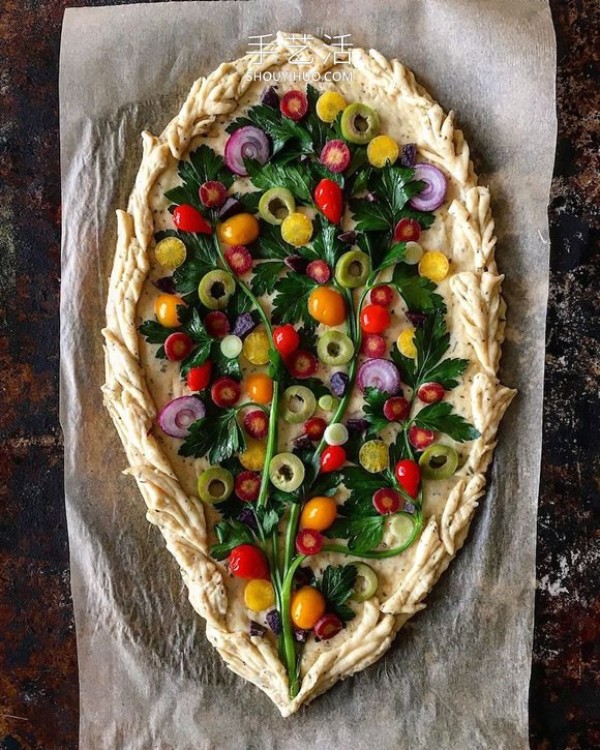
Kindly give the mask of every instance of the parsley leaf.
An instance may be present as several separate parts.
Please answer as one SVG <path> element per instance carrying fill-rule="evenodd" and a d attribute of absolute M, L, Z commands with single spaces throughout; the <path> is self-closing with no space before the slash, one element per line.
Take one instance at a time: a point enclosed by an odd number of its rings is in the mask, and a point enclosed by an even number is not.
<path fill-rule="evenodd" d="M 222 560 L 226 558 L 234 548 L 242 544 L 250 543 L 251 544 L 255 543 L 255 538 L 250 528 L 240 521 L 232 519 L 220 521 L 215 527 L 215 532 L 219 543 L 211 546 L 210 551 L 211 556 L 218 560 Z"/>
<path fill-rule="evenodd" d="M 463 442 L 477 439 L 481 434 L 461 416 L 455 413 L 451 404 L 447 402 L 438 402 L 438 403 L 427 405 L 415 416 L 414 423 L 422 428 L 444 433 L 458 442 Z"/>
<path fill-rule="evenodd" d="M 383 257 L 379 266 L 380 270 L 382 270 L 403 261 L 406 253 L 406 243 L 402 242 L 392 245 Z"/>
<path fill-rule="evenodd" d="M 209 407 L 204 418 L 193 423 L 190 427 L 190 433 L 179 448 L 179 454 L 186 457 L 193 456 L 197 458 L 207 455 L 211 465 L 216 465 L 229 458 L 235 453 L 243 451 L 246 445 L 244 434 L 237 420 L 237 412 L 235 408 L 222 410 Z"/>
<path fill-rule="evenodd" d="M 283 507 L 280 506 L 281 514 L 276 509 L 263 507 L 255 508 L 255 514 L 259 523 L 262 527 L 263 533 L 267 536 L 276 529 L 283 514 Z"/>
<path fill-rule="evenodd" d="M 189 160 L 181 160 L 178 165 L 178 174 L 183 184 L 165 192 L 165 197 L 173 203 L 179 204 L 188 203 L 192 205 L 203 213 L 206 213 L 206 209 L 199 200 L 199 188 L 205 181 L 214 180 L 221 182 L 227 187 L 231 186 L 234 178 L 230 171 L 226 168 L 222 157 L 206 144 L 202 145 L 189 155 Z"/>
<path fill-rule="evenodd" d="M 258 297 L 266 294 L 270 294 L 274 292 L 280 274 L 286 267 L 283 261 L 279 260 L 267 261 L 256 264 L 253 268 L 253 276 L 251 282 L 252 292 Z"/>
<path fill-rule="evenodd" d="M 177 292 L 186 298 L 187 303 L 196 303 L 198 299 L 198 285 L 202 277 L 215 268 L 215 254 L 213 242 L 207 235 L 182 233 L 172 230 L 156 233 L 155 237 L 156 241 L 168 236 L 176 237 L 185 243 L 187 254 L 185 262 L 173 272 L 173 280 Z"/>
<path fill-rule="evenodd" d="M 374 492 L 384 486 L 392 486 L 385 476 L 380 474 L 375 474 L 368 472 L 360 466 L 349 466 L 342 469 L 343 483 L 348 489 L 352 490 L 352 495 L 341 508 L 345 510 L 349 501 L 353 499 L 357 492 L 356 488 L 360 488 L 360 492 L 366 494 L 370 500 Z M 371 504 L 372 513 L 376 512 Z"/>
<path fill-rule="evenodd" d="M 253 255 L 258 258 L 269 259 L 267 260 L 278 259 L 283 260 L 287 257 L 296 253 L 296 249 L 291 245 L 282 239 L 280 227 L 260 220 L 260 234 L 258 239 L 253 246 Z"/>
<path fill-rule="evenodd" d="M 249 109 L 245 116 L 238 118 L 226 128 L 226 132 L 232 133 L 244 126 L 252 125 L 262 130 L 272 139 L 272 157 L 279 152 L 291 141 L 295 142 L 301 153 L 309 153 L 313 151 L 313 140 L 310 133 L 303 127 L 289 118 L 283 116 L 280 111 L 266 105 L 259 104 Z"/>
<path fill-rule="evenodd" d="M 316 214 L 314 218 L 314 238 L 310 245 L 304 246 L 298 249 L 298 253 L 308 260 L 324 260 L 333 269 L 338 259 L 346 251 L 347 246 L 337 238 L 340 231 L 339 227 L 325 220 L 320 214 Z"/>
<path fill-rule="evenodd" d="M 224 355 L 221 350 L 220 341 L 213 340 L 210 352 L 210 358 L 220 375 L 227 375 L 235 378 L 238 380 L 242 380 L 242 373 L 238 357 L 229 358 Z"/>
<path fill-rule="evenodd" d="M 307 306 L 308 296 L 313 289 L 318 286 L 317 282 L 307 276 L 296 274 L 290 274 L 280 279 L 273 302 L 273 318 L 282 323 L 294 323 L 303 321 L 309 323 L 313 320 L 309 315 Z"/>
<path fill-rule="evenodd" d="M 349 564 L 344 566 L 333 566 L 329 565 L 326 567 L 320 580 L 316 582 L 316 586 L 321 592 L 327 601 L 328 605 L 328 610 L 334 613 L 344 621 L 352 620 L 355 616 L 355 612 L 345 604 L 353 592 L 357 576 L 357 570 L 354 565 Z"/>
<path fill-rule="evenodd" d="M 445 302 L 441 296 L 435 292 L 436 285 L 424 276 L 419 276 L 417 267 L 399 263 L 395 268 L 393 273 L 392 282 L 404 300 L 409 310 L 423 312 L 430 312 L 434 310 L 446 310 Z"/>
<path fill-rule="evenodd" d="M 390 396 L 389 394 L 376 388 L 369 387 L 365 389 L 364 398 L 366 403 L 363 408 L 364 414 L 369 423 L 369 435 L 376 435 L 382 430 L 390 424 L 383 412 L 383 407 L 385 403 Z"/>
<path fill-rule="evenodd" d="M 259 191 L 248 191 L 250 192 L 238 193 L 234 193 L 232 197 L 240 202 L 245 212 L 255 214 L 258 210 L 258 205 L 263 192 Z"/>
<path fill-rule="evenodd" d="M 281 187 L 289 189 L 299 202 L 312 205 L 312 190 L 313 176 L 309 167 L 296 162 L 285 164 L 269 162 L 263 165 L 252 159 L 245 159 L 244 162 L 253 184 L 261 190 L 267 190 L 272 188 Z"/>
<path fill-rule="evenodd" d="M 146 338 L 146 341 L 150 344 L 163 344 L 168 337 L 175 330 L 172 328 L 166 328 L 156 321 L 150 320 L 145 320 L 138 328 L 139 333 Z"/>

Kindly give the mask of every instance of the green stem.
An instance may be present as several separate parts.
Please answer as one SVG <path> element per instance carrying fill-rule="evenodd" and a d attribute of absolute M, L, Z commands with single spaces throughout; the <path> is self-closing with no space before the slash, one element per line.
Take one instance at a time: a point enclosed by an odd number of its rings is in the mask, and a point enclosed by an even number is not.
<path fill-rule="evenodd" d="M 413 517 L 413 529 L 410 536 L 403 545 L 385 550 L 376 550 L 357 552 L 350 550 L 347 546 L 335 544 L 328 544 L 323 546 L 323 552 L 332 552 L 367 559 L 385 559 L 390 558 L 402 553 L 412 545 L 422 529 L 423 521 L 423 517 L 421 512 L 417 511 Z"/>
<path fill-rule="evenodd" d="M 281 614 L 283 634 L 280 644 L 282 661 L 285 663 L 288 675 L 290 696 L 292 699 L 296 697 L 300 688 L 300 682 L 298 673 L 297 654 L 290 615 L 291 599 L 291 591 L 294 575 L 297 569 L 306 557 L 303 555 L 298 555 L 291 564 L 286 573 L 283 583 L 281 593 Z"/>
<path fill-rule="evenodd" d="M 282 568 L 287 572 L 289 570 L 294 552 L 295 546 L 295 542 L 297 531 L 297 526 L 300 514 L 300 504 L 296 503 L 291 506 L 290 513 L 286 530 L 285 545 L 284 567 Z"/>
<path fill-rule="evenodd" d="M 261 507 L 265 505 L 267 499 L 269 483 L 269 466 L 277 446 L 277 421 L 279 406 L 279 382 L 273 381 L 273 394 L 269 419 L 269 424 L 264 466 L 262 474 L 261 483 L 257 503 L 257 507 Z"/>

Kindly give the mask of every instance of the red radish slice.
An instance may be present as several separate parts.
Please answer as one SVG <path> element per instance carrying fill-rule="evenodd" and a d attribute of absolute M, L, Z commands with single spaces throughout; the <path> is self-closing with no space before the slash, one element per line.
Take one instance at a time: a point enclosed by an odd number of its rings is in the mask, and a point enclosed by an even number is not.
<path fill-rule="evenodd" d="M 351 159 L 350 151 L 347 145 L 341 140 L 336 139 L 327 142 L 324 146 L 320 154 L 320 162 L 325 166 L 333 173 L 341 173 L 349 166 Z"/>
<path fill-rule="evenodd" d="M 234 173 L 244 177 L 248 175 L 244 162 L 245 158 L 252 159 L 264 165 L 268 160 L 270 152 L 269 142 L 265 132 L 254 126 L 249 125 L 238 129 L 229 136 L 224 149 L 224 159 L 227 166 Z"/>
<path fill-rule="evenodd" d="M 206 408 L 203 402 L 193 396 L 183 396 L 174 399 L 165 405 L 160 411 L 157 418 L 158 423 L 165 434 L 171 437 L 182 439 L 186 438 L 189 434 L 189 429 L 192 423 L 204 418 L 206 414 Z"/>
<path fill-rule="evenodd" d="M 400 391 L 401 385 L 400 376 L 396 367 L 391 361 L 383 359 L 370 359 L 363 363 L 358 371 L 357 382 L 360 389 L 364 393 L 365 389 L 369 387 L 375 388 L 391 395 L 395 395 Z"/>
<path fill-rule="evenodd" d="M 234 405 L 239 399 L 241 392 L 240 384 L 232 378 L 227 376 L 222 376 L 215 381 L 211 388 L 211 397 L 216 406 L 223 408 L 228 408 Z"/>
<path fill-rule="evenodd" d="M 435 439 L 435 432 L 431 430 L 419 427 L 416 425 L 412 425 L 408 431 L 408 439 L 411 445 L 418 450 L 423 450 L 431 445 Z"/>
<path fill-rule="evenodd" d="M 304 425 L 304 431 L 306 436 L 311 440 L 315 441 L 319 440 L 323 437 L 327 424 L 324 419 L 318 417 L 314 417 L 307 420 Z"/>
<path fill-rule="evenodd" d="M 445 389 L 440 383 L 434 382 L 429 382 L 421 385 L 418 390 L 417 393 L 418 398 L 423 402 L 429 404 L 436 403 L 444 399 L 445 393 Z"/>
<path fill-rule="evenodd" d="M 164 348 L 166 356 L 169 361 L 180 361 L 186 358 L 193 348 L 194 344 L 190 336 L 183 332 L 174 332 L 168 336 L 164 343 Z"/>
<path fill-rule="evenodd" d="M 386 515 L 394 513 L 400 510 L 401 502 L 399 494 L 393 488 L 381 488 L 374 493 L 372 500 L 375 510 L 381 515 Z"/>
<path fill-rule="evenodd" d="M 305 379 L 314 375 L 318 368 L 318 359 L 311 353 L 304 350 L 297 350 L 290 355 L 286 360 L 286 366 L 293 377 L 300 379 Z"/>
<path fill-rule="evenodd" d="M 415 219 L 403 218 L 396 224 L 393 235 L 394 242 L 418 242 L 421 235 L 421 226 Z"/>
<path fill-rule="evenodd" d="M 297 535 L 295 545 L 299 554 L 306 555 L 311 555 L 318 554 L 322 549 L 324 542 L 324 537 L 319 531 L 307 528 L 300 531 Z"/>
<path fill-rule="evenodd" d="M 362 340 L 361 349 L 361 353 L 368 358 L 375 359 L 384 357 L 387 347 L 385 339 L 381 336 L 377 334 L 364 334 Z"/>
<path fill-rule="evenodd" d="M 306 269 L 306 275 L 311 278 L 319 284 L 323 284 L 328 282 L 331 276 L 331 269 L 325 261 L 321 260 L 314 260 L 309 263 Z"/>
<path fill-rule="evenodd" d="M 409 205 L 416 210 L 425 211 L 433 211 L 440 207 L 445 200 L 447 189 L 447 182 L 446 178 L 440 169 L 431 164 L 418 163 L 414 168 L 415 172 L 414 179 L 418 181 L 422 181 L 426 183 L 425 189 L 409 201 Z"/>
<path fill-rule="evenodd" d="M 318 620 L 314 627 L 314 636 L 320 640 L 327 640 L 338 634 L 343 628 L 343 622 L 339 617 L 331 613 L 327 613 Z"/>

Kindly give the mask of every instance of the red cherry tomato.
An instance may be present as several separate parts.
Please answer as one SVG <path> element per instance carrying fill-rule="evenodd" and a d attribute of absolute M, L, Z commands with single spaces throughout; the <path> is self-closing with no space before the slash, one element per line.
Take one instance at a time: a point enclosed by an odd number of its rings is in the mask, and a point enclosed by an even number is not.
<path fill-rule="evenodd" d="M 300 336 L 292 324 L 286 324 L 276 327 L 273 331 L 273 339 L 275 347 L 280 354 L 284 357 L 288 356 L 298 348 L 300 344 Z"/>
<path fill-rule="evenodd" d="M 381 334 L 390 324 L 391 319 L 389 311 L 383 306 L 376 304 L 370 304 L 363 308 L 360 317 L 361 328 L 365 333 L 374 334 Z"/>
<path fill-rule="evenodd" d="M 212 234 L 212 229 L 210 225 L 198 210 L 191 205 L 187 204 L 183 204 L 175 208 L 173 215 L 173 220 L 177 228 L 182 231 L 187 232 L 207 234 Z"/>
<path fill-rule="evenodd" d="M 338 184 L 332 180 L 325 178 L 318 183 L 314 193 L 314 200 L 317 207 L 326 218 L 333 224 L 338 224 L 341 220 L 343 209 L 343 195 L 342 190 Z"/>
<path fill-rule="evenodd" d="M 415 461 L 408 459 L 397 461 L 395 468 L 395 476 L 401 486 L 410 497 L 417 498 L 421 476 L 421 472 L 419 466 Z"/>
<path fill-rule="evenodd" d="M 337 470 L 342 467 L 346 460 L 346 450 L 341 446 L 327 446 L 320 455 L 320 468 L 323 473 L 329 473 Z"/>
<path fill-rule="evenodd" d="M 229 567 L 232 574 L 237 577 L 248 579 L 269 579 L 269 570 L 267 560 L 261 551 L 253 545 L 249 544 L 243 544 L 233 549 L 229 558 Z"/>
<path fill-rule="evenodd" d="M 200 366 L 191 368 L 188 372 L 186 379 L 189 388 L 194 391 L 200 391 L 206 388 L 210 380 L 212 369 L 212 361 L 208 361 Z"/>
<path fill-rule="evenodd" d="M 421 226 L 417 220 L 405 218 L 399 221 L 394 229 L 393 238 L 394 242 L 407 242 L 411 241 L 418 242 L 421 234 Z"/>

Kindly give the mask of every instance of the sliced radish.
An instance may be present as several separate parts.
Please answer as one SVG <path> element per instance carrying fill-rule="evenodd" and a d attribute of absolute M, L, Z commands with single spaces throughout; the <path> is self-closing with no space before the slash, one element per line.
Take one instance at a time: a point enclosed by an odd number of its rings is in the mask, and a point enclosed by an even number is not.
<path fill-rule="evenodd" d="M 254 409 L 244 415 L 243 423 L 246 431 L 250 437 L 261 440 L 267 436 L 269 424 L 268 418 L 264 411 L 260 409 Z"/>
<path fill-rule="evenodd" d="M 259 494 L 261 482 L 261 478 L 259 474 L 251 471 L 243 471 L 235 478 L 234 485 L 234 494 L 243 502 L 253 502 L 257 500 Z"/>
<path fill-rule="evenodd" d="M 314 627 L 314 633 L 316 638 L 320 640 L 327 640 L 338 634 L 343 628 L 343 622 L 338 616 L 332 613 L 325 613 L 317 622 Z"/>
<path fill-rule="evenodd" d="M 189 435 L 189 429 L 192 423 L 204 418 L 206 414 L 206 408 L 203 402 L 193 396 L 183 396 L 174 399 L 165 405 L 160 411 L 157 418 L 158 423 L 165 434 L 171 437 L 183 439 Z"/>
<path fill-rule="evenodd" d="M 311 353 L 304 350 L 297 350 L 290 355 L 286 360 L 286 366 L 293 377 L 300 379 L 305 379 L 314 375 L 318 368 L 318 359 Z"/>
<path fill-rule="evenodd" d="M 249 125 L 238 129 L 229 136 L 224 149 L 224 159 L 227 166 L 233 173 L 247 177 L 248 173 L 243 159 L 252 159 L 264 165 L 269 159 L 270 150 L 268 138 L 264 132 L 255 126 Z"/>
<path fill-rule="evenodd" d="M 228 335 L 230 328 L 230 323 L 226 314 L 221 311 L 211 311 L 204 317 L 204 323 L 207 333 L 214 338 L 223 338 Z"/>
<path fill-rule="evenodd" d="M 445 200 L 447 189 L 447 179 L 440 169 L 431 164 L 418 163 L 414 168 L 414 179 L 418 181 L 422 181 L 426 183 L 425 189 L 409 201 L 409 205 L 416 210 L 425 211 L 433 211 L 440 207 Z"/>
<path fill-rule="evenodd" d="M 200 186 L 199 191 L 199 197 L 203 204 L 208 208 L 220 208 L 224 203 L 227 197 L 227 189 L 224 184 L 218 181 L 207 181 Z"/>
<path fill-rule="evenodd" d="M 224 255 L 227 262 L 233 272 L 238 276 L 240 276 L 248 272 L 252 266 L 252 257 L 249 250 L 243 245 L 232 245 L 225 250 Z"/>
<path fill-rule="evenodd" d="M 321 260 L 314 260 L 309 263 L 305 272 L 307 276 L 311 278 L 319 284 L 324 284 L 328 282 L 331 276 L 331 269 L 325 261 Z"/>
<path fill-rule="evenodd" d="M 405 420 L 408 418 L 410 410 L 410 404 L 408 400 L 401 396 L 396 396 L 386 400 L 383 407 L 384 416 L 391 422 L 400 422 Z"/>
<path fill-rule="evenodd" d="M 304 92 L 297 90 L 291 90 L 284 95 L 280 103 L 280 110 L 283 115 L 295 121 L 301 120 L 306 114 L 308 110 L 308 100 L 306 94 Z"/>
<path fill-rule="evenodd" d="M 378 285 L 371 290 L 370 295 L 370 302 L 385 307 L 389 307 L 394 299 L 394 291 L 390 285 Z"/>

